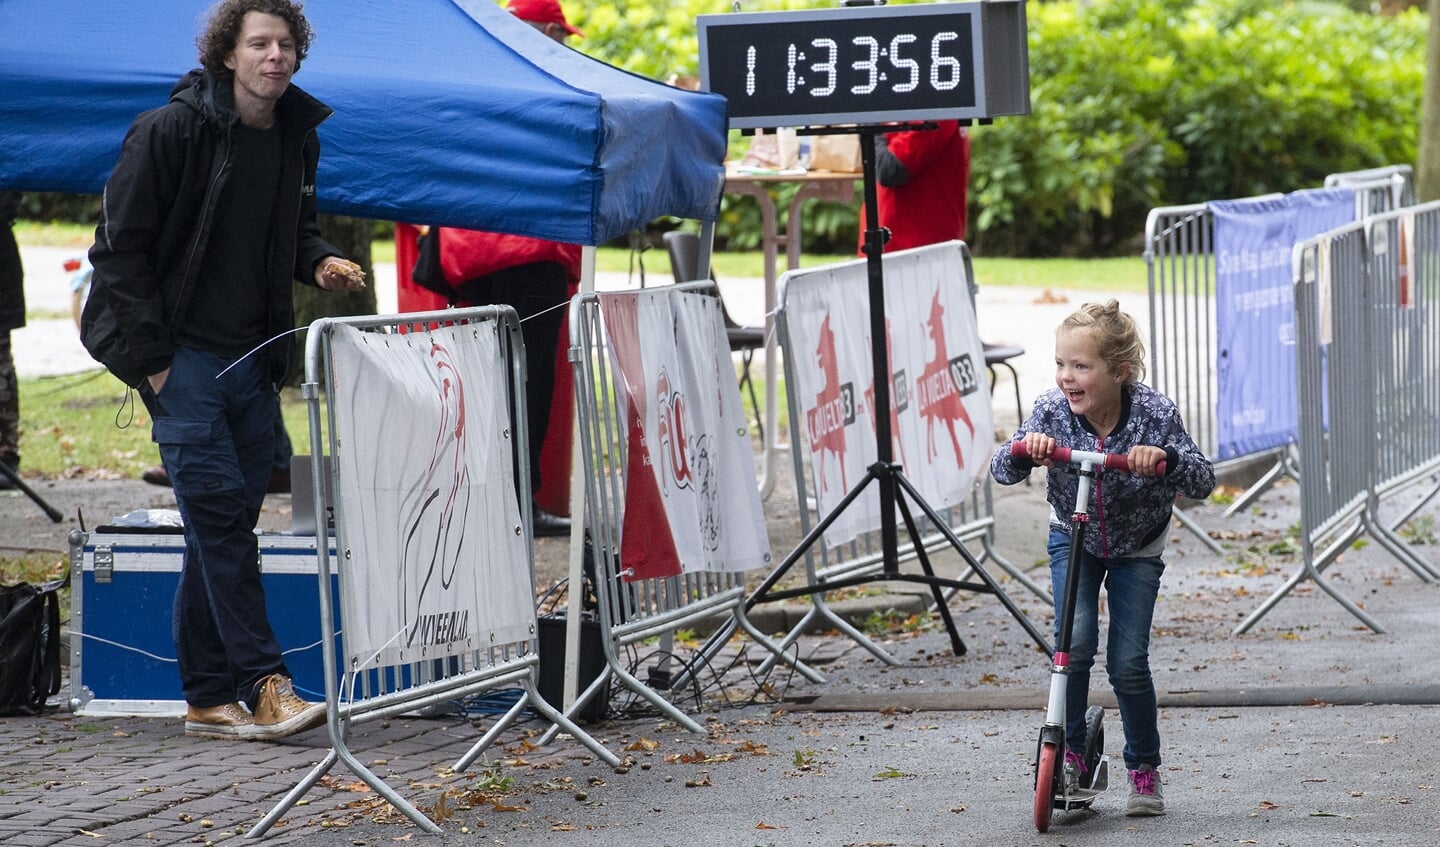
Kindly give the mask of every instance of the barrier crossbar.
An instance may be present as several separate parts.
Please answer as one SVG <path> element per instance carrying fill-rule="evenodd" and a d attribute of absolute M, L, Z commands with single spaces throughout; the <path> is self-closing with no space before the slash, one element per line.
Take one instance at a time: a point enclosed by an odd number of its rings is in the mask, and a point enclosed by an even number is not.
<path fill-rule="evenodd" d="M 520 688 L 520 698 L 455 763 L 463 771 L 530 707 L 614 767 L 620 759 L 538 694 L 538 627 L 534 604 L 533 544 L 530 540 L 528 478 L 512 469 L 525 466 L 524 370 L 516 312 L 508 305 L 389 316 L 321 319 L 311 325 L 306 347 L 303 395 L 308 404 L 311 453 L 331 460 L 311 462 L 315 515 L 333 515 L 337 552 L 333 560 L 326 544 L 317 545 L 320 610 L 330 751 L 247 835 L 260 838 L 339 761 L 425 831 L 438 834 L 440 828 L 358 759 L 347 740 L 352 725 L 460 701 L 471 695 L 500 688 Z M 440 503 L 473 505 L 446 512 L 422 561 L 444 570 L 444 580 L 411 580 L 405 569 L 409 557 L 384 555 L 401 518 L 383 506 L 401 489 L 419 494 L 417 514 L 437 515 Z M 407 455 L 406 443 L 379 444 L 341 434 L 368 431 L 360 419 L 379 419 L 373 432 L 398 432 L 421 420 L 443 420 L 433 456 Z M 434 490 L 406 479 L 372 479 L 362 469 L 383 467 L 440 469 Z M 445 601 L 455 604 L 454 612 L 426 615 L 437 604 L 435 583 L 471 589 Z M 361 385 L 402 386 L 399 402 L 375 404 Z M 396 625 L 394 637 L 372 653 L 364 646 L 379 620 Z M 385 359 L 367 359 L 336 347 L 338 334 L 384 354 Z M 395 376 L 432 366 L 438 392 Z M 339 616 L 331 589 L 331 572 L 339 575 Z M 365 590 L 377 578 L 395 588 L 387 591 Z M 467 381 L 493 388 L 464 394 Z M 407 595 L 412 584 L 421 584 L 419 593 Z"/>
<path fill-rule="evenodd" d="M 1377 214 L 1415 205 L 1416 199 L 1412 167 L 1406 163 L 1375 168 L 1329 174 L 1324 181 L 1324 187 L 1350 187 L 1355 189 L 1357 204 L 1357 221 L 1368 215 Z"/>
<path fill-rule="evenodd" d="M 571 336 L 570 359 L 575 372 L 581 453 L 584 469 L 588 531 L 593 558 L 600 638 L 607 666 L 571 703 L 567 712 L 573 714 L 605 690 L 611 678 L 630 689 L 678 724 L 701 735 L 706 729 L 668 699 L 658 688 L 641 680 L 625 661 L 622 650 L 656 636 L 672 640 L 676 631 L 720 619 L 722 632 L 744 631 L 751 639 L 813 682 L 823 682 L 823 677 L 790 655 L 757 629 L 746 616 L 744 572 L 697 570 L 658 578 L 636 578 L 620 570 L 621 529 L 625 522 L 628 456 L 625 387 L 610 366 L 615 355 L 603 316 L 602 298 L 701 297 L 715 304 L 712 313 L 722 339 L 725 335 L 717 301 L 703 295 L 713 289 L 713 283 L 698 282 L 641 291 L 581 294 L 572 300 L 570 316 Z M 662 656 L 659 679 L 669 678 L 670 690 L 679 690 L 696 669 L 724 646 L 723 639 L 712 638 L 678 674 L 671 674 Z M 734 391 L 734 406 L 739 409 L 739 393 L 734 381 L 721 385 L 721 391 Z M 677 336 L 676 345 L 699 341 Z M 651 531 L 666 532 L 663 524 L 657 523 Z M 646 530 L 632 523 L 632 531 Z"/>

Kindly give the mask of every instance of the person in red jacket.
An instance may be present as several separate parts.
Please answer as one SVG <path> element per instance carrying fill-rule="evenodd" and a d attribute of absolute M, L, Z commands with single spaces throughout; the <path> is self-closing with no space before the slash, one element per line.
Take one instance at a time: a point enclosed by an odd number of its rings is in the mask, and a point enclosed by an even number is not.
<path fill-rule="evenodd" d="M 454 289 L 456 305 L 509 305 L 517 309 L 526 356 L 526 405 L 528 420 L 529 468 L 532 493 L 541 490 L 541 449 L 549 423 L 556 375 L 555 351 L 566 317 L 565 306 L 572 286 L 580 280 L 581 246 L 521 236 L 444 227 L 438 230 L 440 263 L 446 282 Z M 532 501 L 532 529 L 537 537 L 569 534 L 570 520 L 550 513 Z"/>
<path fill-rule="evenodd" d="M 967 224 L 967 197 L 970 150 L 968 135 L 956 120 L 946 120 L 933 129 L 895 131 L 876 138 L 877 199 L 879 224 L 890 230 L 891 236 L 883 250 L 889 252 L 927 245 L 965 237 Z M 865 212 L 861 211 L 861 245 L 864 239 Z"/>
<path fill-rule="evenodd" d="M 436 229 L 444 283 L 455 292 L 449 299 L 457 305 L 509 305 L 517 309 L 526 356 L 526 400 L 531 494 L 541 491 L 541 451 L 549 425 L 556 378 L 555 353 L 566 318 L 565 304 L 580 276 L 581 246 L 521 236 L 445 227 Z M 510 0 L 509 11 L 559 44 L 571 35 L 583 37 L 583 33 L 568 22 L 557 0 Z M 570 533 L 570 520 L 545 511 L 532 497 L 532 530 L 536 536 L 558 536 Z"/>

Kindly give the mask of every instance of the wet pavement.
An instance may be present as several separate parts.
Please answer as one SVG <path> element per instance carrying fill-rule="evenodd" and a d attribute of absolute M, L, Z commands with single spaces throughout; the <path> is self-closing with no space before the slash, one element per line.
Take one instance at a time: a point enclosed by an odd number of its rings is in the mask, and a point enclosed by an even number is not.
<path fill-rule="evenodd" d="M 896 663 L 887 664 L 846 636 L 832 632 L 804 635 L 796 651 L 827 678 L 819 685 L 782 671 L 760 674 L 761 650 L 737 639 L 671 699 L 707 726 L 706 735 L 691 734 L 617 693 L 607 719 L 586 728 L 627 763 L 612 770 L 569 737 L 537 747 L 543 722 L 528 718 L 464 773 L 451 769 L 495 719 L 480 703 L 356 724 L 345 741 L 359 759 L 440 825 L 441 835 L 426 835 L 339 764 L 267 833 L 265 843 L 332 845 L 440 844 L 813 845 L 1375 845 L 1427 847 L 1440 841 L 1440 657 L 1431 649 L 1440 617 L 1440 588 L 1409 571 L 1377 544 L 1363 539 L 1325 573 L 1387 628 L 1373 633 L 1311 582 L 1302 582 L 1244 635 L 1232 631 L 1299 567 L 1293 535 L 1300 519 L 1296 488 L 1283 483 L 1233 518 L 1217 503 L 1196 504 L 1189 512 L 1226 550 L 1216 557 L 1185 529 L 1173 529 L 1150 656 L 1160 699 L 1167 816 L 1126 819 L 1119 773 L 1092 812 L 1057 813 L 1050 833 L 1036 834 L 1031 815 L 1035 740 L 1043 715 L 1049 663 L 993 596 L 963 592 L 950 601 L 966 651 L 958 656 L 913 583 L 849 600 L 849 614 Z M 94 717 L 69 714 L 64 689 L 44 717 L 0 719 L 0 842 L 8 846 L 255 843 L 244 835 L 332 749 L 323 728 L 274 744 L 189 739 L 175 717 Z M 1043 488 L 1023 485 L 996 490 L 996 549 L 1043 583 Z M 45 480 L 36 487 L 69 517 L 86 505 L 163 502 L 168 493 L 135 481 Z M 1440 568 L 1439 503 L 1424 505 L 1402 531 L 1422 559 Z M 783 555 L 797 533 L 792 491 L 776 491 L 766 509 L 773 545 Z M 992 569 L 1021 609 L 1048 632 L 1048 603 Z M 559 567 L 569 549 L 561 539 L 537 545 L 537 574 Z M 0 531 L 14 539 L 9 517 L 32 505 L 11 493 L 0 500 Z M 1107 720 L 1107 752 L 1117 770 L 1124 736 L 1113 710 Z M 1021 378 L 1028 399 L 1049 357 L 1029 355 Z M 1028 320 L 1035 338 L 1006 339 L 1041 345 L 1055 324 L 1048 314 Z M 788 616 L 762 606 L 764 629 L 781 629 L 803 606 Z M 941 574 L 956 575 L 962 564 L 953 553 L 935 560 Z M 286 497 L 274 497 L 266 520 L 285 521 Z M 1097 674 L 1094 699 L 1106 703 L 1105 682 Z M 49 542 L 61 550 L 69 519 Z M 1418 490 L 1385 507 L 1395 515 Z M 1024 310 L 1026 293 L 1003 295 Z M 1004 426 L 1004 390 L 995 405 Z M 655 659 L 637 653 L 637 669 Z"/>

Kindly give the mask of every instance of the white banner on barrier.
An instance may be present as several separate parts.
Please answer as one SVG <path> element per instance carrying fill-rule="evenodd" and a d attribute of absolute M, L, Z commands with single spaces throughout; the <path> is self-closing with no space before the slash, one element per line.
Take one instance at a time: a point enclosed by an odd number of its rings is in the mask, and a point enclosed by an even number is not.
<path fill-rule="evenodd" d="M 891 369 L 891 426 L 894 458 L 921 496 L 938 511 L 960 503 L 986 467 L 994 439 L 989 391 L 982 371 L 984 359 L 959 241 L 885 255 L 884 274 L 888 358 Z M 789 389 L 798 397 L 820 514 L 829 514 L 877 457 L 866 262 L 857 261 L 786 274 L 786 326 L 798 384 Z M 825 532 L 826 544 L 836 546 L 881 526 L 878 497 L 860 497 Z"/>
<path fill-rule="evenodd" d="M 660 578 L 693 571 L 735 572 L 770 564 L 771 554 L 755 476 L 754 459 L 718 300 L 710 295 L 662 290 L 598 295 L 617 385 L 622 386 L 627 449 L 624 520 L 621 529 L 621 567 L 628 579 Z"/>
<path fill-rule="evenodd" d="M 401 335 L 365 333 L 344 325 L 333 326 L 332 353 L 334 388 L 330 402 L 339 446 L 336 457 L 343 638 L 349 671 L 455 655 L 501 643 L 520 642 L 533 636 L 534 602 L 530 563 L 516 495 L 506 393 L 508 369 L 499 352 L 498 323 L 479 323 Z"/>

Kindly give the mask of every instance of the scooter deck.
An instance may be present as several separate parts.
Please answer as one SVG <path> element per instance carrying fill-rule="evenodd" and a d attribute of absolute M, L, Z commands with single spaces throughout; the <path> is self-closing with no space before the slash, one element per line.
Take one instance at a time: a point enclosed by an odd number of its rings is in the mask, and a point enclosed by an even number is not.
<path fill-rule="evenodd" d="M 1088 809 L 1097 798 L 1108 791 L 1108 757 L 1102 756 L 1097 764 L 1094 778 L 1090 787 L 1077 789 L 1068 792 L 1058 791 L 1053 796 L 1052 804 L 1055 809 L 1066 810 Z"/>

